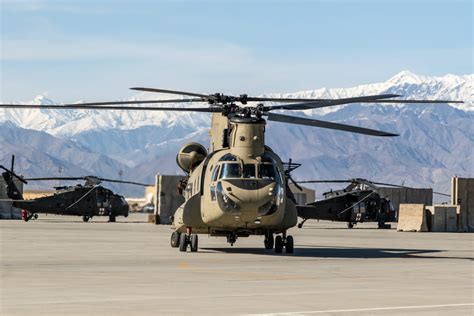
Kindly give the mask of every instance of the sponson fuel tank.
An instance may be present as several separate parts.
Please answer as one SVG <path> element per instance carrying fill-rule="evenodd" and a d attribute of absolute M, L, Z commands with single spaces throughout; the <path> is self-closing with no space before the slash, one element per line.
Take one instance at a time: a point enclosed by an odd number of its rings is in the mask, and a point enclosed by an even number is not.
<path fill-rule="evenodd" d="M 194 168 L 198 166 L 207 156 L 207 151 L 204 146 L 198 143 L 193 142 L 185 145 L 181 148 L 176 157 L 177 164 L 181 169 L 187 173 L 191 172 Z"/>

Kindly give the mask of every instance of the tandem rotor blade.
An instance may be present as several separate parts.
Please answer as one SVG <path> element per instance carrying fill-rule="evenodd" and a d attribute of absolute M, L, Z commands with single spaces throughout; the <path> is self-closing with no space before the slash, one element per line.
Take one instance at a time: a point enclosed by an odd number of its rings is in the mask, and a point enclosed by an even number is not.
<path fill-rule="evenodd" d="M 400 95 L 392 94 L 383 94 L 381 95 L 376 95 L 357 97 L 350 98 L 332 99 L 328 99 L 317 101 L 304 102 L 304 103 L 290 104 L 276 105 L 267 107 L 264 109 L 268 111 L 275 110 L 298 110 L 313 109 L 332 106 L 353 103 L 361 103 L 370 101 L 374 102 L 385 99 L 390 98 L 400 97 Z"/>
<path fill-rule="evenodd" d="M 377 136 L 389 137 L 396 136 L 400 135 L 392 133 L 371 129 L 365 128 L 349 125 L 318 120 L 284 115 L 280 114 L 268 113 L 268 120 L 271 121 L 301 125 L 316 127 L 338 130 L 368 135 Z"/>
<path fill-rule="evenodd" d="M 31 109 L 82 109 L 105 110 L 124 110 L 143 111 L 141 110 L 150 111 L 166 111 L 189 112 L 196 112 L 215 113 L 222 112 L 222 109 L 218 107 L 197 107 L 195 108 L 191 107 L 187 108 L 167 107 L 146 107 L 124 106 L 114 106 L 110 105 L 100 106 L 100 104 L 106 103 L 104 102 L 97 104 L 93 103 L 83 104 L 76 104 L 54 105 L 40 105 L 18 104 L 0 104 L 0 108 L 8 108 Z M 111 102 L 108 104 L 123 104 L 121 103 Z M 125 102 L 125 104 L 129 104 L 134 102 Z M 142 103 L 149 102 L 147 101 Z"/>
<path fill-rule="evenodd" d="M 132 87 L 131 90 L 139 91 L 152 92 L 170 94 L 178 95 L 191 96 L 198 97 L 202 99 L 199 101 L 206 101 L 210 99 L 216 99 L 216 97 L 212 95 L 209 95 L 191 92 L 174 90 L 156 88 L 138 87 Z"/>
<path fill-rule="evenodd" d="M 74 181 L 79 180 L 83 180 L 86 178 L 84 177 L 40 177 L 36 178 L 27 178 L 24 180 L 31 181 L 40 181 L 65 180 L 70 180 Z"/>

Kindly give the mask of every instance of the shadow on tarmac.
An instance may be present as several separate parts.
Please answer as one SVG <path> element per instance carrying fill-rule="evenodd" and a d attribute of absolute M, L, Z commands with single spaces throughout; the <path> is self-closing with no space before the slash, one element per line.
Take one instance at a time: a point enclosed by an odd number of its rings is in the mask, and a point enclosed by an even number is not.
<path fill-rule="evenodd" d="M 293 254 L 288 254 L 284 253 L 278 254 L 272 250 L 268 250 L 255 248 L 234 248 L 230 247 L 222 248 L 199 248 L 205 251 L 214 251 L 235 254 L 249 254 L 273 256 L 303 257 L 318 258 L 345 258 L 374 259 L 397 258 L 424 259 L 461 259 L 474 261 L 473 257 L 438 256 L 433 254 L 443 253 L 443 250 L 421 249 L 402 249 L 380 248 L 360 248 L 328 247 L 320 247 L 301 246 L 297 247 L 296 246 Z"/>

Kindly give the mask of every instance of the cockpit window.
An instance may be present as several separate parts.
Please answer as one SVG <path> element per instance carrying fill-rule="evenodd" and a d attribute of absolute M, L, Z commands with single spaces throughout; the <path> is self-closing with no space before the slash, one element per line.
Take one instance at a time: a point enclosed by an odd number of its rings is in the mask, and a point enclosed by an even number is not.
<path fill-rule="evenodd" d="M 217 180 L 220 168 L 220 166 L 218 165 L 214 168 L 212 176 L 212 181 L 216 181 Z"/>
<path fill-rule="evenodd" d="M 226 154 L 219 159 L 219 161 L 237 161 L 237 158 L 233 155 L 229 153 L 227 154 Z"/>
<path fill-rule="evenodd" d="M 237 163 L 225 163 L 221 165 L 221 177 L 219 177 L 223 179 L 230 178 L 240 178 L 241 176 L 241 169 L 239 164 Z"/>
<path fill-rule="evenodd" d="M 262 179 L 269 179 L 276 180 L 278 183 L 280 179 L 278 173 L 278 172 L 273 164 L 260 164 L 259 167 L 259 177 Z"/>
<path fill-rule="evenodd" d="M 256 178 L 256 171 L 255 164 L 244 164 L 243 169 L 243 178 Z"/>

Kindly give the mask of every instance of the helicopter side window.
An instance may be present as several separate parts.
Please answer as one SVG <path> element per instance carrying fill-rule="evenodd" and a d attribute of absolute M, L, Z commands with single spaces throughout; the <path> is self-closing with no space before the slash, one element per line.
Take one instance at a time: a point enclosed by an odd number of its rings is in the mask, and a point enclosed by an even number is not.
<path fill-rule="evenodd" d="M 219 177 L 223 179 L 232 178 L 239 178 L 241 177 L 241 173 L 240 166 L 238 163 L 225 163 L 221 165 L 222 167 L 221 176 Z"/>
<path fill-rule="evenodd" d="M 256 176 L 255 165 L 253 164 L 244 164 L 243 169 L 243 178 L 249 178 L 253 179 L 257 177 Z"/>
<path fill-rule="evenodd" d="M 214 169 L 212 174 L 211 181 L 215 182 L 215 180 L 216 182 L 219 174 L 220 168 L 220 167 L 218 164 Z"/>

